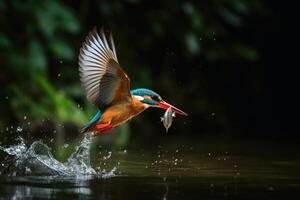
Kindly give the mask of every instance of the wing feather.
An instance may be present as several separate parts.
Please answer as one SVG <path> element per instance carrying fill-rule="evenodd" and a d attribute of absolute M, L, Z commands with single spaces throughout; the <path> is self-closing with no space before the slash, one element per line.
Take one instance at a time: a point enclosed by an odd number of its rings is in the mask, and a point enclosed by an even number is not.
<path fill-rule="evenodd" d="M 109 41 L 110 45 L 112 48 L 113 53 L 114 57 L 114 58 L 118 63 L 116 51 L 113 38 L 112 34 L 110 31 L 109 37 Z"/>
<path fill-rule="evenodd" d="M 99 108 L 103 109 L 113 102 L 122 101 L 128 101 L 131 97 L 130 93 L 129 80 L 128 76 L 125 73 L 120 66 L 119 66 L 114 43 L 113 38 L 111 33 L 109 34 L 108 41 L 103 29 L 99 34 L 95 28 L 87 37 L 80 50 L 79 59 L 79 70 L 81 83 L 87 98 L 90 102 Z"/>

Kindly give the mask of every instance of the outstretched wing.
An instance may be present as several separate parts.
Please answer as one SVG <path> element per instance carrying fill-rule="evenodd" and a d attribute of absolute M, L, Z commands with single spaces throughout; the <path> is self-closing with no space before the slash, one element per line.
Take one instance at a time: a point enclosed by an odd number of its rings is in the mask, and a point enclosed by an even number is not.
<path fill-rule="evenodd" d="M 96 28 L 86 37 L 86 41 L 82 45 L 79 56 L 79 62 L 80 80 L 88 101 L 95 105 L 100 109 L 103 109 L 113 102 L 124 101 L 129 101 L 131 97 L 130 92 L 130 86 L 129 79 L 118 63 L 115 47 L 112 35 L 110 32 L 108 41 L 103 29 L 99 34 L 96 29 Z"/>

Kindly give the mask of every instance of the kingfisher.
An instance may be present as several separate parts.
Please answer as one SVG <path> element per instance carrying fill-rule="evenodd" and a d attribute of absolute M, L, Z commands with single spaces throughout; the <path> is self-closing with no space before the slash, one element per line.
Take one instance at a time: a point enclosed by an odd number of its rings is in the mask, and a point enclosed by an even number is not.
<path fill-rule="evenodd" d="M 103 28 L 99 32 L 95 27 L 87 36 L 80 49 L 79 58 L 79 72 L 81 85 L 88 101 L 92 104 L 97 107 L 98 111 L 87 124 L 83 126 L 80 130 L 81 133 L 88 132 L 93 132 L 94 135 L 98 135 L 107 132 L 120 125 L 126 122 L 146 109 L 150 107 L 160 108 L 165 110 L 171 107 L 172 111 L 180 115 L 188 116 L 187 114 L 181 110 L 164 101 L 159 94 L 149 89 L 141 88 L 130 90 L 130 80 L 128 76 L 119 64 L 113 37 L 111 32 L 105 32 Z"/>

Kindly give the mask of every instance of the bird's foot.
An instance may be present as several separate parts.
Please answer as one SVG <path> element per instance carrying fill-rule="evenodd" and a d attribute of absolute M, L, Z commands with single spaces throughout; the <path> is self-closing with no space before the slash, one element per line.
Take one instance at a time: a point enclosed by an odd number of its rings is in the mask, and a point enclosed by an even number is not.
<path fill-rule="evenodd" d="M 97 124 L 95 125 L 95 129 L 93 130 L 94 134 L 94 136 L 97 136 L 109 131 L 113 129 L 113 126 L 109 123 L 100 123 L 102 124 Z"/>
<path fill-rule="evenodd" d="M 111 125 L 110 123 L 102 123 L 100 124 L 96 124 L 96 128 L 99 129 L 105 129 L 112 126 Z"/>

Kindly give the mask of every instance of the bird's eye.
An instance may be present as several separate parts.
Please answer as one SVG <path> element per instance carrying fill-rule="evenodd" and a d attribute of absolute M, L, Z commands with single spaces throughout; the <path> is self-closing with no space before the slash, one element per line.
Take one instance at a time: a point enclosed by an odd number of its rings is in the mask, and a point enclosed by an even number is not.
<path fill-rule="evenodd" d="M 157 102 L 160 101 L 158 97 L 159 96 L 152 96 L 152 100 L 157 101 Z"/>

